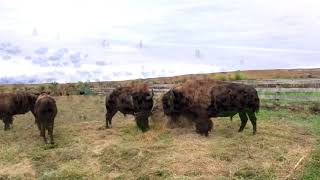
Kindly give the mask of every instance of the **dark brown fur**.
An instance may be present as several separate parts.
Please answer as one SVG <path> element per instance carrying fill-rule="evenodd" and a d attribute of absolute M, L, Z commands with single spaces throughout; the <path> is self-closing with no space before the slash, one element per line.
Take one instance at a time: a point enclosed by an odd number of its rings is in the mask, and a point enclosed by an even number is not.
<path fill-rule="evenodd" d="M 13 116 L 19 114 L 24 114 L 30 111 L 34 114 L 34 111 L 33 111 L 35 103 L 37 96 L 30 93 L 1 93 L 0 96 L 0 119 L 2 119 L 4 123 L 4 130 L 6 130 L 10 129 L 13 122 Z"/>
<path fill-rule="evenodd" d="M 39 96 L 35 104 L 34 112 L 35 111 L 36 122 L 40 131 L 40 137 L 41 135 L 44 139 L 45 143 L 47 143 L 46 132 L 45 133 L 46 129 L 48 131 L 48 135 L 50 139 L 50 143 L 52 144 L 54 143 L 53 136 L 54 120 L 57 113 L 57 108 L 55 99 L 54 99 L 50 96 L 46 94 L 43 94 Z"/>
<path fill-rule="evenodd" d="M 152 100 L 153 93 L 151 94 L 148 89 L 148 85 L 142 84 L 144 85 L 134 85 L 127 87 L 121 87 L 114 90 L 110 95 L 106 97 L 106 107 L 107 111 L 106 116 L 106 128 L 111 127 L 112 123 L 112 119 L 115 114 L 119 111 L 123 113 L 124 115 L 129 114 L 134 115 L 138 127 L 143 131 L 145 131 L 149 129 L 148 117 L 151 115 L 151 111 L 153 104 L 153 98 Z"/>
<path fill-rule="evenodd" d="M 179 86 L 174 87 L 163 96 L 162 100 L 164 112 L 166 115 L 170 116 L 172 121 L 177 121 L 179 116 L 184 116 L 193 120 L 196 124 L 196 129 L 199 134 L 207 136 L 213 125 L 210 119 L 212 117 L 231 117 L 238 113 L 241 119 L 241 124 L 239 132 L 243 131 L 249 117 L 250 120 L 253 126 L 253 133 L 256 134 L 256 120 L 255 113 L 259 110 L 260 102 L 256 90 L 252 87 L 247 85 L 211 80 L 192 80 L 194 81 L 189 81 Z"/>

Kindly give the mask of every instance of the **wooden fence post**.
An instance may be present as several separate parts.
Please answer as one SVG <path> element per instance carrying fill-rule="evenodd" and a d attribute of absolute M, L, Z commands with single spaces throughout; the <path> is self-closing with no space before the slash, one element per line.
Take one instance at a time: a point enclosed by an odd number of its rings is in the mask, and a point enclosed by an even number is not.
<path fill-rule="evenodd" d="M 281 90 L 280 87 L 281 89 L 280 84 L 276 84 L 276 89 L 275 98 L 277 107 L 279 104 L 280 106 L 280 101 L 279 103 L 280 99 L 280 94 Z"/>

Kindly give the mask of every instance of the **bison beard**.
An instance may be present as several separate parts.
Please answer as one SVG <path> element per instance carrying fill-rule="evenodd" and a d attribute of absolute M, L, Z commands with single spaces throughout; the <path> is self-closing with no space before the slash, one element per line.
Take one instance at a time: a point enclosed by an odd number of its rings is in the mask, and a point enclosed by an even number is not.
<path fill-rule="evenodd" d="M 241 120 L 241 125 L 238 132 L 242 132 L 249 118 L 253 126 L 253 133 L 256 134 L 256 118 L 255 113 L 258 112 L 260 103 L 257 92 L 253 87 L 246 85 L 225 82 L 212 80 L 199 80 L 197 81 L 189 81 L 184 84 L 176 87 L 165 93 L 162 99 L 164 113 L 174 122 L 181 116 L 183 116 L 194 121 L 196 125 L 196 132 L 202 135 L 208 136 L 208 132 L 212 129 L 213 125 L 210 119 L 212 117 L 231 117 L 238 113 Z"/>
<path fill-rule="evenodd" d="M 123 87 L 115 89 L 110 95 L 106 97 L 106 107 L 107 111 L 106 116 L 106 128 L 111 128 L 112 124 L 112 119 L 115 114 L 119 111 L 123 113 L 124 115 L 129 114 L 134 115 L 137 126 L 144 132 L 149 129 L 149 125 L 148 118 L 151 114 L 151 110 L 153 106 L 153 91 L 150 95 L 147 85 L 132 87 Z"/>
<path fill-rule="evenodd" d="M 10 129 L 13 122 L 13 116 L 19 114 L 24 114 L 30 111 L 34 114 L 34 110 L 33 112 L 35 102 L 37 98 L 37 96 L 29 93 L 1 93 L 0 96 L 0 119 L 3 119 L 4 125 L 4 130 L 8 130 Z"/>
<path fill-rule="evenodd" d="M 35 106 L 35 111 L 36 121 L 38 128 L 40 132 L 40 137 L 41 135 L 44 139 L 45 143 L 47 143 L 46 132 L 45 133 L 46 129 L 48 131 L 48 135 L 50 139 L 50 143 L 52 144 L 54 143 L 53 136 L 54 120 L 57 113 L 57 108 L 55 100 L 50 96 L 45 94 L 44 95 L 40 95 L 37 100 Z"/>

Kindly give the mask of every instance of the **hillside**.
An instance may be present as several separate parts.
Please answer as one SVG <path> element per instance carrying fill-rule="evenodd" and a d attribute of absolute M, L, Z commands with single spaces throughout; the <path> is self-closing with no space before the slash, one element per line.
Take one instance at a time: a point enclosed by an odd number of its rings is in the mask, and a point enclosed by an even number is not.
<path fill-rule="evenodd" d="M 315 69 L 284 69 L 262 70 L 235 71 L 231 72 L 224 72 L 205 74 L 193 74 L 177 76 L 169 77 L 160 77 L 156 78 L 140 79 L 121 81 L 111 81 L 89 82 L 68 83 L 64 84 L 53 83 L 39 84 L 22 84 L 0 85 L 0 92 L 14 92 L 18 90 L 37 91 L 47 90 L 48 91 L 55 91 L 56 94 L 67 94 L 65 93 L 73 94 L 77 94 L 82 89 L 92 87 L 98 87 L 102 88 L 111 87 L 123 86 L 127 85 L 131 83 L 140 82 L 144 82 L 150 84 L 172 84 L 184 82 L 189 79 L 193 79 L 210 78 L 220 80 L 241 80 L 250 79 L 254 80 L 275 79 L 311 78 L 320 78 L 320 69 L 319 68 Z"/>

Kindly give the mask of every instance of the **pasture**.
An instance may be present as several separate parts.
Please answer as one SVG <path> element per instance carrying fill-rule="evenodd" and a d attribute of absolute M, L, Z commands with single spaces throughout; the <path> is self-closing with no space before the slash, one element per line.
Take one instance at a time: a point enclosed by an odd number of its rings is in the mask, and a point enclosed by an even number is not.
<path fill-rule="evenodd" d="M 229 118 L 214 118 L 214 129 L 208 138 L 196 134 L 193 127 L 170 129 L 163 127 L 164 119 L 155 118 L 151 120 L 151 130 L 145 133 L 141 132 L 136 126 L 132 116 L 124 116 L 119 113 L 114 117 L 112 129 L 105 129 L 105 117 L 104 96 L 64 96 L 56 97 L 58 108 L 58 114 L 55 121 L 54 134 L 56 145 L 44 145 L 34 122 L 34 118 L 31 113 L 16 116 L 11 131 L 3 132 L 3 122 L 0 123 L 0 179 L 287 179 L 315 179 L 320 177 L 320 116 L 306 111 L 274 110 L 261 109 L 257 115 L 258 119 L 258 135 L 252 136 L 252 125 L 248 123 L 243 133 L 237 133 L 240 121 L 237 115 L 231 122 Z"/>

